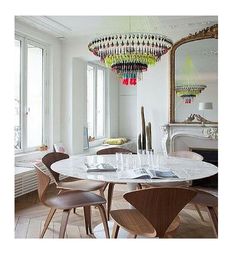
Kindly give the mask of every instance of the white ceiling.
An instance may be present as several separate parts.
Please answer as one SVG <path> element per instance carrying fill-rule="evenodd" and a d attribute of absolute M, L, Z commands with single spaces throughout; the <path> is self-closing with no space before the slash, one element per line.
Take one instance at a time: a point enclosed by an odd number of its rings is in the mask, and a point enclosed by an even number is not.
<path fill-rule="evenodd" d="M 130 32 L 153 32 L 162 34 L 167 36 L 175 42 L 185 36 L 189 35 L 189 33 L 194 33 L 208 26 L 218 23 L 218 16 L 19 16 L 15 19 L 22 21 L 49 33 L 57 37 L 62 38 L 87 37 L 92 38 L 99 36 L 112 33 Z"/>

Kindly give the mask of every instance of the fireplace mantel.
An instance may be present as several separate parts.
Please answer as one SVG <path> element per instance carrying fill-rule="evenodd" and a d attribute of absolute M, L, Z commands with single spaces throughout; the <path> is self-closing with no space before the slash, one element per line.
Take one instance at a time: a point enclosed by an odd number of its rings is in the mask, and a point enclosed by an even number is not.
<path fill-rule="evenodd" d="M 218 124 L 178 124 L 167 124 L 162 126 L 163 132 L 162 145 L 163 151 L 165 154 L 176 151 L 181 150 L 191 150 L 191 148 L 217 149 L 218 149 Z"/>

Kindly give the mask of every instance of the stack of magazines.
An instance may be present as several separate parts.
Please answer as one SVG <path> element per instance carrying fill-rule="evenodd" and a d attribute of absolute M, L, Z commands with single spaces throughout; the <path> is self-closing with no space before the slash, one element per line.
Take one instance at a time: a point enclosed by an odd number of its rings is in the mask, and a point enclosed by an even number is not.
<path fill-rule="evenodd" d="M 117 169 L 110 164 L 108 163 L 104 163 L 92 164 L 90 165 L 86 163 L 85 164 L 87 171 L 88 172 L 107 172 L 116 171 Z"/>
<path fill-rule="evenodd" d="M 171 171 L 160 171 L 155 169 L 137 168 L 138 169 L 127 170 L 123 177 L 126 178 L 143 179 L 177 179 L 180 178 Z"/>

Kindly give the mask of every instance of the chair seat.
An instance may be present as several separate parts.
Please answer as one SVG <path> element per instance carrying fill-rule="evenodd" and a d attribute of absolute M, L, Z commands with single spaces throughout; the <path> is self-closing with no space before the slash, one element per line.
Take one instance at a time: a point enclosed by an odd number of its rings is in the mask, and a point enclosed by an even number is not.
<path fill-rule="evenodd" d="M 67 193 L 67 191 L 60 193 L 58 196 L 46 199 L 45 204 L 52 208 L 65 209 L 69 209 L 93 205 L 97 205 L 106 203 L 106 200 L 102 197 L 96 194 L 88 192 L 68 191 Z"/>
<path fill-rule="evenodd" d="M 105 184 L 106 183 L 102 181 L 84 180 L 79 180 L 75 181 L 65 182 L 60 182 L 58 183 L 57 188 L 62 189 L 74 190 L 81 191 L 93 191 L 101 189 Z"/>
<path fill-rule="evenodd" d="M 129 232 L 133 234 L 148 237 L 155 237 L 157 236 L 156 232 L 154 228 L 150 223 L 138 210 L 134 209 L 123 209 L 119 210 L 115 210 L 111 211 L 111 215 L 115 222 L 120 226 Z M 177 216 L 167 230 L 166 235 L 167 236 L 173 234 L 174 230 L 175 232 L 179 226 L 180 222 L 180 220 L 178 216 Z"/>

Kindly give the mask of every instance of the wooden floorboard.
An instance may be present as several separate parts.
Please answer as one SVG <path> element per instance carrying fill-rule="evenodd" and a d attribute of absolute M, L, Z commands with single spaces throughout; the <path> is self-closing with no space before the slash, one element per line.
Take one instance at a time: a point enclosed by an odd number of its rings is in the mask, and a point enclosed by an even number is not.
<path fill-rule="evenodd" d="M 49 212 L 49 208 L 43 205 L 39 202 L 37 192 L 32 192 L 15 199 L 15 238 L 38 238 L 43 228 L 44 223 Z M 205 221 L 201 221 L 201 220 L 193 206 L 189 205 L 180 212 L 181 224 L 175 236 L 177 238 L 210 238 L 215 237 L 206 211 L 202 211 Z M 91 238 L 86 235 L 84 224 L 83 208 L 76 208 L 76 214 L 71 211 L 66 232 L 65 238 Z M 122 195 L 127 191 L 127 185 L 115 185 L 112 208 L 113 209 L 128 208 L 128 203 L 123 199 Z M 47 238 L 58 238 L 59 234 L 62 211 L 58 210 L 55 214 L 44 237 Z M 101 223 L 100 215 L 98 209 L 92 207 L 92 227 L 94 227 Z M 49 189 L 49 196 L 57 193 L 55 186 L 51 185 Z"/>

